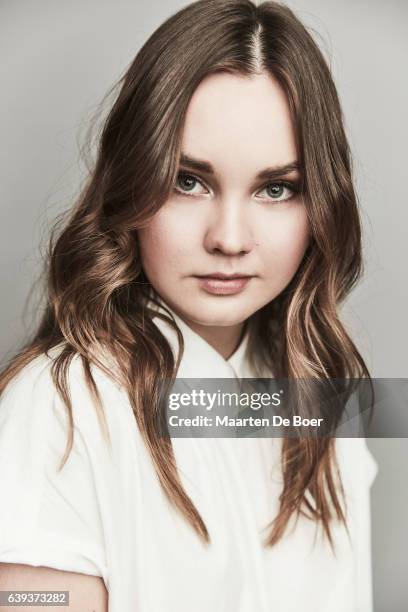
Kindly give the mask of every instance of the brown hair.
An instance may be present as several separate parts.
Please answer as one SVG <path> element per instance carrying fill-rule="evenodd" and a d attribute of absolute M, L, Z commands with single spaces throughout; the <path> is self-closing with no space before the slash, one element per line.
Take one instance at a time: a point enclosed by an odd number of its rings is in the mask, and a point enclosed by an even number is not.
<path fill-rule="evenodd" d="M 0 377 L 0 391 L 31 360 L 55 347 L 61 348 L 52 363 L 52 378 L 66 405 L 69 418 L 68 440 L 62 466 L 68 457 L 73 445 L 72 407 L 67 386 L 67 368 L 74 355 L 79 355 L 108 440 L 109 436 L 91 363 L 114 375 L 98 357 L 97 347 L 104 346 L 115 359 L 117 380 L 126 389 L 139 428 L 147 446 L 164 491 L 202 538 L 209 542 L 208 531 L 198 511 L 186 493 L 179 477 L 170 439 L 160 436 L 159 379 L 174 377 L 178 366 L 168 343 L 153 322 L 148 300 L 156 300 L 140 263 L 137 232 L 164 203 L 173 189 L 177 174 L 183 123 L 191 96 L 204 76 L 221 71 L 248 76 L 264 70 L 276 77 L 286 93 L 296 133 L 299 161 L 303 169 L 304 201 L 309 216 L 312 239 L 296 275 L 281 294 L 252 317 L 250 346 L 257 346 L 258 356 L 280 378 L 349 378 L 369 375 L 363 360 L 339 319 L 338 308 L 361 274 L 361 229 L 352 177 L 350 154 L 343 126 L 342 113 L 330 71 L 315 41 L 289 8 L 276 2 L 265 2 L 257 6 L 248 0 L 202 0 L 192 3 L 165 21 L 149 38 L 119 82 L 120 91 L 103 126 L 95 162 L 82 193 L 63 224 L 52 232 L 46 266 L 47 285 L 45 314 L 35 334 L 15 356 Z M 306 439 L 287 438 L 282 445 L 283 486 L 279 512 L 272 525 L 268 541 L 271 546 L 281 538 L 292 515 L 304 514 L 319 523 L 331 542 L 331 520 L 346 521 L 336 482 L 336 466 L 333 438 Z M 178 331 L 170 314 L 163 317 Z"/>

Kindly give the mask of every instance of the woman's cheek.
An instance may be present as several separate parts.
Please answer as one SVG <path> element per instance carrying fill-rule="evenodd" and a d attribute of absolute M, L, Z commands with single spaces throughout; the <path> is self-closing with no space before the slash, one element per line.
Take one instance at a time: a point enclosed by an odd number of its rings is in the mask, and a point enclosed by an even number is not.
<path fill-rule="evenodd" d="M 274 223 L 271 231 L 264 233 L 261 239 L 257 241 L 259 245 L 265 245 L 262 258 L 266 267 L 270 270 L 276 273 L 280 271 L 286 274 L 293 275 L 297 269 L 301 262 L 310 240 L 307 217 L 301 213 L 284 219 L 278 220 Z"/>
<path fill-rule="evenodd" d="M 175 218 L 170 215 L 163 214 L 154 219 L 148 227 L 139 231 L 139 240 L 141 256 L 146 273 L 156 277 L 161 276 L 171 270 L 182 272 L 180 266 L 185 268 L 191 260 L 194 247 L 197 248 L 197 243 L 190 227 L 186 226 L 179 217 Z"/>

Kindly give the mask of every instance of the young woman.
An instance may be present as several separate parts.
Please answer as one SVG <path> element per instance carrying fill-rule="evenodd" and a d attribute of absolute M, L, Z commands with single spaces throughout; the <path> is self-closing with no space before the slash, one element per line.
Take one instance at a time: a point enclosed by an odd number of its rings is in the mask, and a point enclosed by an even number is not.
<path fill-rule="evenodd" d="M 2 589 L 69 590 L 71 610 L 235 612 L 292 611 L 329 612 L 372 611 L 369 491 L 377 468 L 363 440 L 326 438 L 170 439 L 160 435 L 159 389 L 162 378 L 226 378 L 230 377 L 347 378 L 368 376 L 367 367 L 339 319 L 338 309 L 361 273 L 361 235 L 349 153 L 337 94 L 327 65 L 308 32 L 288 8 L 270 1 L 257 6 L 247 0 L 200 1 L 187 6 L 160 26 L 141 49 L 122 80 L 120 92 L 104 125 L 95 166 L 81 197 L 50 246 L 46 311 L 35 337 L 13 359 L 1 376 L 0 435 L 0 481 L 4 497 L 0 509 L 0 585 Z"/>

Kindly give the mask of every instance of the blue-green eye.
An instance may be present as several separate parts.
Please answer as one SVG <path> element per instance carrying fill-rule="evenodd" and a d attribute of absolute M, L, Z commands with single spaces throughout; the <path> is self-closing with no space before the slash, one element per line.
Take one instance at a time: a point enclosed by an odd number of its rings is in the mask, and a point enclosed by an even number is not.
<path fill-rule="evenodd" d="M 184 172 L 179 172 L 176 181 L 175 191 L 183 195 L 188 195 L 186 196 L 195 195 L 200 195 L 205 192 L 200 192 L 195 191 L 196 184 L 203 186 L 201 182 L 198 178 L 191 174 Z"/>
<path fill-rule="evenodd" d="M 285 183 L 281 182 L 274 182 L 267 185 L 260 191 L 257 193 L 267 192 L 267 196 L 269 196 L 272 200 L 277 202 L 281 202 L 289 200 L 293 197 L 299 192 L 299 188 L 294 184 Z"/>

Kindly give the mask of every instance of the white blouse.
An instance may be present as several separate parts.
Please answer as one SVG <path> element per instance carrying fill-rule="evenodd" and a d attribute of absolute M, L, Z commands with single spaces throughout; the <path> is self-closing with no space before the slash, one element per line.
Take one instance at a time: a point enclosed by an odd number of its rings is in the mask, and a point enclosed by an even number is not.
<path fill-rule="evenodd" d="M 378 468 L 363 439 L 337 439 L 337 454 L 347 501 L 350 538 L 341 524 L 333 525 L 336 556 L 310 520 L 300 517 L 277 545 L 268 548 L 261 544 L 276 513 L 281 486 L 280 439 L 172 438 L 173 446 L 183 485 L 203 518 L 212 540 L 205 545 L 164 495 L 125 393 L 97 367 L 92 369 L 102 397 L 114 450 L 110 457 L 77 356 L 70 365 L 69 378 L 75 425 L 74 447 L 64 468 L 58 474 L 57 467 L 65 449 L 67 428 L 65 410 L 50 377 L 51 358 L 43 355 L 31 362 L 9 384 L 0 399 L 0 562 L 21 563 L 102 576 L 109 593 L 109 612 L 313 612 L 371 612 L 370 489 Z M 247 336 L 228 361 L 174 314 L 185 340 L 185 351 L 177 376 L 184 378 L 218 378 L 255 377 L 246 358 Z M 176 333 L 157 317 L 155 321 L 177 354 Z"/>

